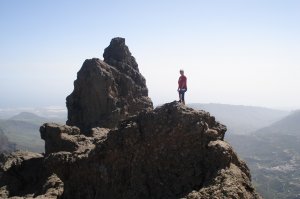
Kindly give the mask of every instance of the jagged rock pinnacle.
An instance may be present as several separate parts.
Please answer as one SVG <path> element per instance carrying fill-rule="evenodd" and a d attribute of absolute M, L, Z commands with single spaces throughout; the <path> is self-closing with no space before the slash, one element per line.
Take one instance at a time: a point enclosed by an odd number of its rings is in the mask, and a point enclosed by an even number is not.
<path fill-rule="evenodd" d="M 148 95 L 148 91 L 144 77 L 139 73 L 137 65 L 128 48 L 125 44 L 125 39 L 121 38 L 114 38 L 105 50 L 104 54 L 105 62 L 102 61 L 96 58 L 86 60 L 77 75 L 77 79 L 74 83 L 74 91 L 67 97 L 68 119 L 67 124 L 70 125 L 79 127 L 83 132 L 87 132 L 94 127 L 106 127 L 111 128 L 116 127 L 120 120 L 125 119 L 142 111 L 152 110 L 153 108 L 152 102 Z"/>
<path fill-rule="evenodd" d="M 104 50 L 104 55 L 103 53 L 104 61 L 109 64 L 116 67 L 123 72 L 127 72 L 122 70 L 127 70 L 131 68 L 135 69 L 135 70 L 139 71 L 138 66 L 138 65 L 135 59 L 131 54 L 128 47 L 125 43 L 125 38 L 122 38 L 118 37 L 112 39 L 109 46 Z"/>

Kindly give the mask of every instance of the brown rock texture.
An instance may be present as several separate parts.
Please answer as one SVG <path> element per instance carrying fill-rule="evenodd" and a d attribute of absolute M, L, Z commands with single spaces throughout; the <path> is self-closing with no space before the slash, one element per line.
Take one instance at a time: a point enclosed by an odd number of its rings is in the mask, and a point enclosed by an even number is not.
<path fill-rule="evenodd" d="M 172 102 L 159 107 L 152 111 L 145 112 L 121 122 L 117 129 L 93 128 L 89 137 L 75 132 L 71 127 L 52 124 L 46 124 L 41 127 L 41 133 L 46 143 L 58 142 L 58 136 L 67 143 L 68 148 L 55 152 L 46 150 L 45 167 L 55 173 L 64 184 L 64 190 L 62 198 L 171 198 L 261 198 L 256 193 L 251 183 L 249 170 L 245 163 L 239 159 L 230 145 L 223 140 L 226 127 L 218 122 L 205 111 L 196 111 L 176 102 Z"/>
<path fill-rule="evenodd" d="M 15 198 L 13 199 L 22 198 L 57 198 L 62 195 L 63 191 L 63 182 L 58 178 L 56 174 L 50 172 L 45 168 L 43 163 L 44 159 L 43 155 L 37 153 L 18 151 L 12 153 L 9 155 L 0 154 L 0 198 Z"/>
<path fill-rule="evenodd" d="M 67 97 L 68 119 L 67 124 L 73 126 L 79 127 L 83 133 L 94 127 L 102 127 L 111 128 L 116 127 L 119 121 L 125 119 L 142 111 L 152 110 L 153 108 L 152 102 L 148 95 L 148 91 L 145 79 L 139 71 L 138 69 L 138 65 L 125 44 L 125 38 L 114 38 L 104 52 L 104 62 L 96 58 L 86 60 L 77 75 L 77 79 L 74 83 L 74 91 Z"/>

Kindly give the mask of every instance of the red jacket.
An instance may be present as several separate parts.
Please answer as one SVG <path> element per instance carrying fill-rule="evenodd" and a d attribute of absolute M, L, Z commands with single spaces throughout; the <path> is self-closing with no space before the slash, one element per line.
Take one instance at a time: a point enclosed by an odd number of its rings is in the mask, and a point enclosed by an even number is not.
<path fill-rule="evenodd" d="M 179 77 L 178 84 L 178 88 L 181 89 L 187 89 L 187 80 L 186 76 L 182 75 Z"/>

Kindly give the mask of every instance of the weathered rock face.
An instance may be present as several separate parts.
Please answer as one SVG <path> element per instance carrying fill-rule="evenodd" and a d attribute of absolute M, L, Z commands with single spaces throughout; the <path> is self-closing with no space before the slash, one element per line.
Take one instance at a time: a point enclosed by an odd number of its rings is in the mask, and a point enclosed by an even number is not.
<path fill-rule="evenodd" d="M 56 174 L 50 172 L 45 168 L 43 162 L 44 158 L 41 154 L 29 152 L 16 151 L 9 155 L 0 154 L 0 198 L 53 198 L 57 198 L 62 195 L 63 189 L 63 182 L 58 178 Z"/>
<path fill-rule="evenodd" d="M 104 56 L 104 62 L 96 58 L 86 60 L 77 75 L 77 79 L 74 83 L 74 91 L 67 97 L 68 119 L 67 124 L 73 126 L 79 127 L 83 133 L 94 127 L 104 127 L 111 128 L 116 127 L 119 121 L 125 119 L 142 111 L 152 110 L 153 108 L 152 102 L 148 96 L 148 91 L 144 78 L 139 72 L 137 63 L 125 44 L 125 39 L 121 38 L 116 38 L 111 41 L 110 46 L 105 49 Z"/>
<path fill-rule="evenodd" d="M 71 144 L 67 144 L 68 148 L 61 151 L 46 150 L 45 166 L 58 176 L 64 184 L 63 198 L 198 198 L 260 198 L 255 192 L 251 184 L 249 169 L 243 161 L 239 160 L 229 144 L 222 140 L 227 127 L 220 124 L 206 112 L 193 110 L 178 103 L 174 102 L 157 108 L 153 111 L 142 113 L 120 123 L 117 129 L 94 128 L 91 132 L 92 137 L 87 137 L 78 133 L 74 134 L 74 130 L 70 127 L 51 124 L 45 124 L 41 129 L 42 135 L 45 139 L 46 144 L 51 143 L 59 137 Z"/>
<path fill-rule="evenodd" d="M 139 71 L 138 66 L 138 65 L 135 59 L 131 54 L 131 53 L 125 43 L 125 39 L 123 38 L 115 38 L 113 39 L 112 39 L 110 44 L 105 50 L 103 55 L 104 59 L 104 61 L 110 65 L 114 66 L 120 71 L 123 73 L 127 73 L 132 71 L 133 70 Z M 132 69 L 129 72 L 128 69 Z M 141 82 L 144 83 L 145 85 L 145 82 Z"/>

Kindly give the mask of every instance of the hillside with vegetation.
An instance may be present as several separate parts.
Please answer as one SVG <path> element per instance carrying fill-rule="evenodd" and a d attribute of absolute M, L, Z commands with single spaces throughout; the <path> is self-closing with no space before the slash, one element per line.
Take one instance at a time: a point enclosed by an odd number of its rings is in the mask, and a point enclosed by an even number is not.
<path fill-rule="evenodd" d="M 15 149 L 20 150 L 26 150 L 36 152 L 44 152 L 44 141 L 40 138 L 40 134 L 39 129 L 42 124 L 46 122 L 53 121 L 60 123 L 64 123 L 64 120 L 61 118 L 48 118 L 39 116 L 33 113 L 27 112 L 22 112 L 18 114 L 11 117 L 7 119 L 0 119 L 0 127 L 3 133 L 10 143 L 14 143 Z"/>
<path fill-rule="evenodd" d="M 0 127 L 0 153 L 7 153 L 11 152 L 15 150 L 15 144 L 11 143 L 8 139 L 6 135 L 4 133 L 2 129 Z"/>
<path fill-rule="evenodd" d="M 300 198 L 300 131 L 299 127 L 300 121 L 300 111 L 293 113 L 279 121 L 269 126 L 256 131 L 251 134 L 245 135 L 237 135 L 233 134 L 227 137 L 227 141 L 231 143 L 240 156 L 247 162 L 251 170 L 252 178 L 258 191 L 267 199 L 291 199 Z"/>

